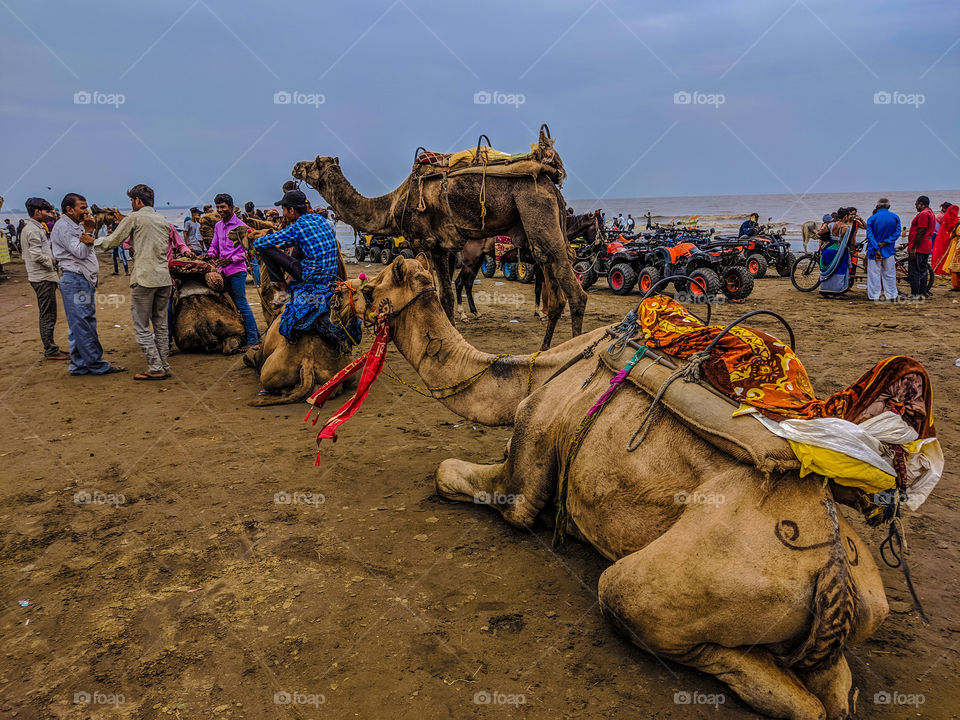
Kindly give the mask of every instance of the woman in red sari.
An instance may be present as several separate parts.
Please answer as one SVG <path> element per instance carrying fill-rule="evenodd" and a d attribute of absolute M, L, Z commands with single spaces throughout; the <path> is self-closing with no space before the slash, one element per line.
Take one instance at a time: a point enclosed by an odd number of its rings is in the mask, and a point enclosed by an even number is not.
<path fill-rule="evenodd" d="M 960 208 L 956 205 L 951 205 L 944 210 L 939 230 L 935 239 L 931 260 L 934 272 L 939 275 L 946 275 L 950 274 L 949 268 L 944 267 L 944 262 L 950 247 L 952 235 L 958 224 L 958 212 Z"/>

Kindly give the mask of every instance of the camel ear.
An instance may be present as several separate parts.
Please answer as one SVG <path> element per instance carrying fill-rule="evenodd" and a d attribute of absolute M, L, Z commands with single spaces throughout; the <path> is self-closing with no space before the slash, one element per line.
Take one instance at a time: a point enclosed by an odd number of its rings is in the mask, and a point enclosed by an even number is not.
<path fill-rule="evenodd" d="M 394 282 L 399 285 L 404 283 L 404 279 L 406 274 L 405 263 L 405 258 L 401 255 L 394 260 L 392 264 L 392 271 Z"/>
<path fill-rule="evenodd" d="M 338 166 L 339 168 L 339 157 L 337 156 L 336 155 L 333 159 L 334 164 Z"/>
<path fill-rule="evenodd" d="M 416 259 L 418 261 L 425 271 L 430 272 L 430 262 L 428 256 L 422 251 L 417 254 Z"/>

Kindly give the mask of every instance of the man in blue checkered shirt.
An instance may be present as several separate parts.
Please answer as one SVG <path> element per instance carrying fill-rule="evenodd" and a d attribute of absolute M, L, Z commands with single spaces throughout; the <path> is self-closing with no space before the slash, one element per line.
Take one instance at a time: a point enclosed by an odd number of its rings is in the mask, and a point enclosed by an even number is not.
<path fill-rule="evenodd" d="M 254 245 L 271 279 L 282 293 L 287 293 L 288 289 L 284 273 L 289 274 L 295 281 L 289 286 L 289 297 L 280 296 L 280 303 L 286 302 L 281 320 L 280 332 L 289 339 L 294 340 L 299 332 L 309 329 L 322 314 L 326 313 L 333 285 L 338 279 L 339 251 L 335 235 L 328 222 L 319 215 L 308 212 L 306 195 L 298 190 L 285 192 L 283 199 L 274 204 L 282 207 L 284 219 L 289 223 L 283 230 L 255 239 Z M 294 247 L 299 259 L 285 253 L 280 249 Z"/>

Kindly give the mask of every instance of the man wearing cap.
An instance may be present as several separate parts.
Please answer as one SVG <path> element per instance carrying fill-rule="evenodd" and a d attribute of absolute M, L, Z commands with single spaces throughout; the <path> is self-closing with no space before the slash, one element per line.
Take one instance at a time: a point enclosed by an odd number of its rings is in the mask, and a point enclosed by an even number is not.
<path fill-rule="evenodd" d="M 882 294 L 888 302 L 898 298 L 894 256 L 895 244 L 901 233 L 901 222 L 899 217 L 890 211 L 890 204 L 888 198 L 879 198 L 877 208 L 867 221 L 866 226 L 867 248 L 866 252 L 867 262 L 867 295 L 870 300 L 877 301 Z"/>
<path fill-rule="evenodd" d="M 190 209 L 190 216 L 184 223 L 184 239 L 189 247 L 195 252 L 202 255 L 205 251 L 202 238 L 199 221 L 200 217 L 200 212 L 199 208 L 194 207 Z"/>
<path fill-rule="evenodd" d="M 21 243 L 28 279 L 36 294 L 39 313 L 39 324 L 40 334 L 44 349 L 44 359 L 63 360 L 70 358 L 54 341 L 54 334 L 57 318 L 57 292 L 59 285 L 59 277 L 49 238 L 42 223 L 46 221 L 52 221 L 55 215 L 53 206 L 45 199 L 32 197 L 26 200 L 25 206 L 29 216 L 21 231 Z"/>
<path fill-rule="evenodd" d="M 95 240 L 91 233 L 94 224 L 87 207 L 87 199 L 76 193 L 67 193 L 61 203 L 62 215 L 53 227 L 50 237 L 52 253 L 62 271 L 60 287 L 65 311 L 68 320 L 70 357 L 69 372 L 73 375 L 100 375 L 122 372 L 124 368 L 113 365 L 102 359 L 103 352 L 97 330 L 95 289 L 98 281 L 99 262 L 93 247 Z"/>
<path fill-rule="evenodd" d="M 924 284 L 927 276 L 931 271 L 929 259 L 932 249 L 934 232 L 936 225 L 936 218 L 929 206 L 930 202 L 928 196 L 919 196 L 915 204 L 917 214 L 912 220 L 908 236 L 908 277 L 911 288 L 911 296 L 916 299 L 926 295 Z"/>
<path fill-rule="evenodd" d="M 215 224 L 213 236 L 207 253 L 221 270 L 225 278 L 226 289 L 240 313 L 245 327 L 246 335 L 246 349 L 254 347 L 259 343 L 259 332 L 254 315 L 246 298 L 245 290 L 247 270 L 246 254 L 243 245 L 232 241 L 227 234 L 236 227 L 246 227 L 234 212 L 234 205 L 232 197 L 224 192 L 215 196 L 216 210 L 221 219 Z"/>
<path fill-rule="evenodd" d="M 282 292 L 287 292 L 288 288 L 284 273 L 289 273 L 294 282 L 289 289 L 291 294 L 281 317 L 280 331 L 288 340 L 295 340 L 299 332 L 309 329 L 318 318 L 327 311 L 333 284 L 337 281 L 339 269 L 339 251 L 335 235 L 327 220 L 317 214 L 308 212 L 306 195 L 298 189 L 284 192 L 283 198 L 274 204 L 282 207 L 284 220 L 288 223 L 283 230 L 255 239 L 254 246 L 272 280 Z M 298 246 L 303 259 L 295 259 L 280 249 Z"/>

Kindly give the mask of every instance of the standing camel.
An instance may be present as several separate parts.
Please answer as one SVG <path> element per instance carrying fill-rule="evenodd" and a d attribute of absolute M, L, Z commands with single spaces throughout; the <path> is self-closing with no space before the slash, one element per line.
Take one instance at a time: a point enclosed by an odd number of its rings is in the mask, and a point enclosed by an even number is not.
<path fill-rule="evenodd" d="M 587 298 L 574 273 L 564 232 L 566 206 L 560 191 L 546 172 L 534 177 L 530 175 L 454 174 L 442 179 L 436 176 L 417 178 L 411 176 L 389 194 L 372 198 L 363 197 L 342 174 L 337 157 L 318 157 L 314 160 L 297 162 L 291 175 L 310 184 L 332 205 L 338 217 L 353 226 L 375 234 L 402 235 L 409 239 L 415 250 L 428 253 L 439 281 L 441 305 L 449 318 L 453 318 L 454 298 L 447 253 L 460 251 L 468 240 L 481 240 L 492 235 L 509 235 L 520 248 L 527 249 L 542 267 L 553 298 L 542 345 L 545 350 L 550 346 L 555 328 L 567 301 L 571 305 L 572 335 L 580 335 Z"/>

